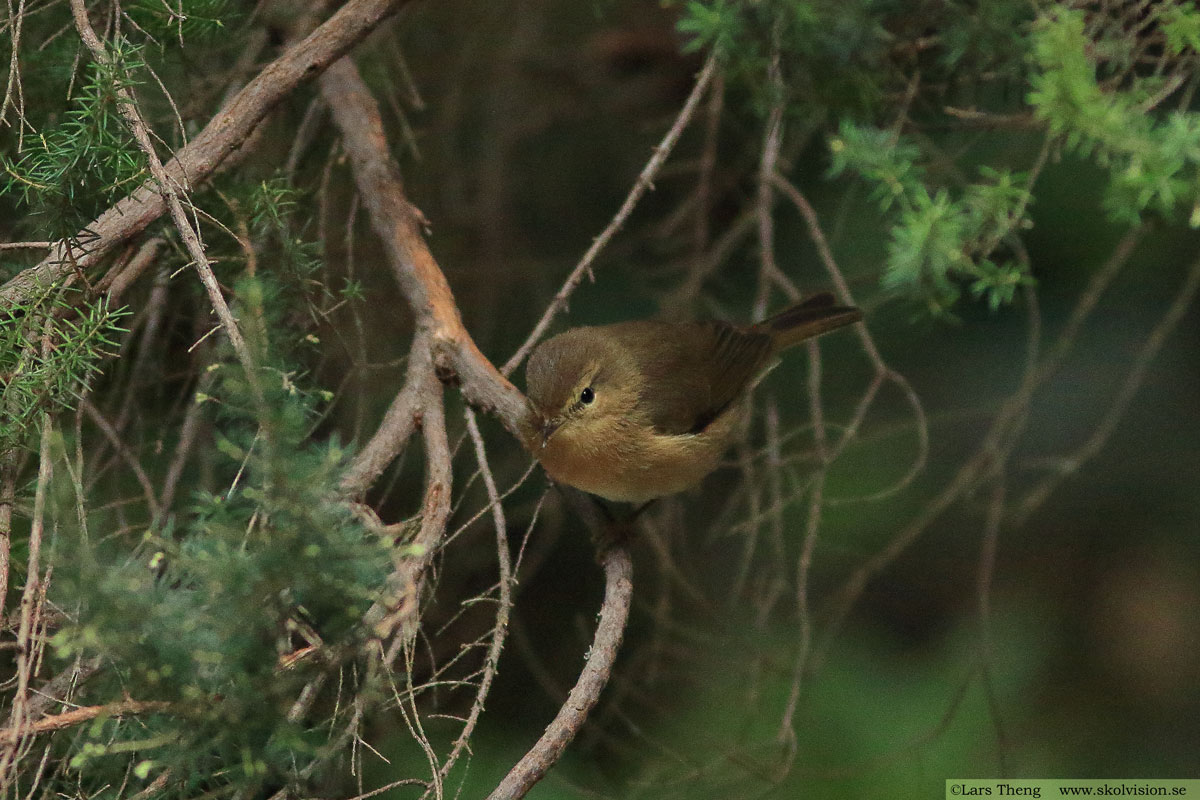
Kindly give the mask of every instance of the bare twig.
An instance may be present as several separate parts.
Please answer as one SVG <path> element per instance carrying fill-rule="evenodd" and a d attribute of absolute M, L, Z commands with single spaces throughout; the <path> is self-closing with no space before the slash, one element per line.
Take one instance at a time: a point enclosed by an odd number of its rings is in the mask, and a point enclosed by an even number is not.
<path fill-rule="evenodd" d="M 0 453 L 0 620 L 2 620 L 7 603 L 7 593 L 9 576 L 13 509 L 16 496 L 16 481 L 18 450 L 14 447 Z"/>
<path fill-rule="evenodd" d="M 451 753 L 447 756 L 440 769 L 442 779 L 446 778 L 463 751 L 468 747 L 470 738 L 477 724 L 496 673 L 500 655 L 507 635 L 512 602 L 512 589 L 513 579 L 506 521 L 497 487 L 488 462 L 483 440 L 472 410 L 468 407 L 465 412 L 468 430 L 474 447 L 477 462 L 482 473 L 496 533 L 499 574 L 499 593 L 495 622 L 478 688 L 467 719 L 454 743 Z"/>
<path fill-rule="evenodd" d="M 348 496 L 356 496 L 365 492 L 375 480 L 401 451 L 417 425 L 421 409 L 420 393 L 422 374 L 418 348 L 428 347 L 423 336 L 416 336 L 413 341 L 409 357 L 407 374 L 402 388 L 393 399 L 381 423 L 371 438 L 357 454 L 343 475 L 341 483 L 341 491 Z"/>
<path fill-rule="evenodd" d="M 385 641 L 398 631 L 397 642 L 407 641 L 415 632 L 418 615 L 418 605 L 424 569 L 432 558 L 443 535 L 450 508 L 451 481 L 450 452 L 446 434 L 440 384 L 433 369 L 427 347 L 414 356 L 418 395 L 423 399 L 421 410 L 421 424 L 427 460 L 427 475 L 420 527 L 415 536 L 397 553 L 395 569 L 388 579 L 383 596 L 366 614 L 364 622 L 378 640 Z"/>
<path fill-rule="evenodd" d="M 0 126 L 7 124 L 7 116 L 10 105 L 14 108 L 16 116 L 24 122 L 24 97 L 21 84 L 20 61 L 20 44 L 23 22 L 26 14 L 24 0 L 19 1 L 15 14 L 10 1 L 8 8 L 11 28 L 11 47 L 9 67 L 3 97 L 0 101 Z M 23 125 L 19 121 L 16 126 L 19 130 L 23 130 Z"/>
<path fill-rule="evenodd" d="M 780 40 L 782 34 L 783 18 L 780 14 L 773 25 L 770 58 L 767 71 L 771 104 L 766 123 L 759 169 L 755 208 L 757 217 L 759 244 L 759 274 L 752 311 L 752 319 L 759 320 L 765 317 L 772 286 L 777 284 L 782 276 L 775 257 L 772 175 L 776 172 L 783 136 L 783 115 L 786 98 L 781 65 Z M 798 289 L 789 293 L 789 299 L 795 301 L 799 299 Z M 782 286 L 790 286 L 785 280 Z"/>
<path fill-rule="evenodd" d="M 708 246 L 710 235 L 710 215 L 712 208 L 714 175 L 716 168 L 720 123 L 724 105 L 725 83 L 723 75 L 718 71 L 714 77 L 712 89 L 706 111 L 704 147 L 701 154 L 696 193 L 696 204 L 693 239 L 693 258 L 699 259 Z"/>
<path fill-rule="evenodd" d="M 899 556 L 935 521 L 960 498 L 1007 457 L 1015 445 L 1024 426 L 1030 402 L 1036 390 L 1058 370 L 1101 295 L 1128 260 L 1141 236 L 1143 230 L 1139 227 L 1128 230 L 1104 265 L 1092 276 L 1076 304 L 1062 333 L 1040 364 L 1030 364 L 1020 385 L 996 415 L 975 454 L 966 461 L 940 492 L 883 547 L 859 566 L 847 579 L 832 601 L 829 622 L 820 647 L 815 650 L 810 666 L 810 674 L 820 668 L 835 636 L 868 583 Z"/>
<path fill-rule="evenodd" d="M 168 172 L 159 158 L 150 137 L 150 131 L 129 88 L 121 84 L 116 90 L 121 101 L 117 104 L 139 147 L 147 158 L 151 174 L 190 256 L 216 313 L 245 372 L 247 381 L 259 405 L 264 402 L 253 357 L 229 306 L 225 300 L 199 238 L 199 232 L 184 211 L 179 184 Z M 69 0 L 75 24 L 81 38 L 99 64 L 114 66 L 102 42 L 91 26 L 84 0 Z"/>
<path fill-rule="evenodd" d="M 541 339 L 557 315 L 565 308 L 570 296 L 586 275 L 590 277 L 593 261 L 624 224 L 646 191 L 652 187 L 653 180 L 693 116 L 715 72 L 716 55 L 710 57 L 699 74 L 691 93 L 667 134 L 655 149 L 654 154 L 642 170 L 617 214 L 595 240 L 572 271 L 525 341 L 499 371 L 505 376 L 511 375 Z"/>
<path fill-rule="evenodd" d="M 83 411 L 107 439 L 116 452 L 131 470 L 142 490 L 146 503 L 154 524 L 161 522 L 162 511 L 153 486 L 140 461 L 129 449 L 113 426 L 85 396 L 79 405 Z"/>
<path fill-rule="evenodd" d="M 875 369 L 875 375 L 846 429 L 828 457 L 832 461 L 852 441 L 884 382 L 891 381 L 902 391 L 911 408 L 917 424 L 918 452 L 906 474 L 897 482 L 883 491 L 854 500 L 876 500 L 890 495 L 907 485 L 922 471 L 928 458 L 929 446 L 928 425 L 923 405 L 908 380 L 885 363 L 865 322 L 854 325 L 863 349 Z M 815 211 L 803 193 L 793 184 L 776 172 L 769 177 L 771 181 L 797 208 L 818 251 L 819 256 L 834 285 L 839 300 L 848 305 L 855 304 L 849 286 L 835 259 Z"/>
<path fill-rule="evenodd" d="M 817 453 L 821 461 L 821 468 L 814 477 L 810 497 L 805 532 L 796 569 L 796 603 L 799 628 L 792 682 L 777 736 L 787 747 L 789 767 L 797 745 L 794 718 L 798 705 L 811 649 L 812 631 L 809 590 L 809 578 L 820 527 L 828 456 L 827 438 L 821 394 L 821 367 L 820 350 L 815 340 L 809 340 L 810 368 L 808 378 L 809 407 Z"/>
<path fill-rule="evenodd" d="M 150 238 L 143 242 L 137 252 L 121 269 L 108 272 L 96 285 L 97 290 L 106 291 L 111 301 L 119 299 L 124 293 L 157 259 L 158 254 L 165 242 L 163 238 L 156 236 Z"/>
<path fill-rule="evenodd" d="M 1060 483 L 1097 455 L 1112 434 L 1144 380 L 1148 369 L 1170 334 L 1178 324 L 1193 301 L 1200 286 L 1200 259 L 1191 266 L 1183 283 L 1167 310 L 1151 332 L 1136 356 L 1121 386 L 1103 418 L 1085 442 L 1071 454 L 1056 460 L 1060 467 L 1047 475 L 1021 499 L 1012 513 L 1014 524 L 1020 525 L 1047 500 Z"/>
<path fill-rule="evenodd" d="M 980 641 L 979 648 L 979 666 L 998 745 L 1001 773 L 1006 775 L 1007 739 L 992 678 L 991 594 L 1007 489 L 1002 466 L 998 465 L 995 475 L 983 535 L 982 549 L 976 583 Z"/>
<path fill-rule="evenodd" d="M 516 800 L 525 796 L 557 761 L 588 717 L 611 673 L 627 621 L 632 592 L 632 561 L 627 545 L 617 543 L 601 553 L 601 560 L 606 578 L 605 595 L 596 632 L 585 666 L 567 699 L 541 738 L 509 772 L 496 789 L 489 795 L 488 800 Z"/>
<path fill-rule="evenodd" d="M 44 241 L 22 241 L 20 242 L 6 242 L 0 243 L 0 250 L 31 249 L 48 249 L 54 245 L 54 242 Z"/>
<path fill-rule="evenodd" d="M 204 409 L 203 397 L 215 379 L 215 372 L 202 372 L 189 402 L 179 429 L 179 436 L 174 453 L 169 464 L 164 478 L 159 501 L 161 512 L 169 515 L 177 488 L 187 462 L 189 454 L 197 436 L 200 431 Z"/>

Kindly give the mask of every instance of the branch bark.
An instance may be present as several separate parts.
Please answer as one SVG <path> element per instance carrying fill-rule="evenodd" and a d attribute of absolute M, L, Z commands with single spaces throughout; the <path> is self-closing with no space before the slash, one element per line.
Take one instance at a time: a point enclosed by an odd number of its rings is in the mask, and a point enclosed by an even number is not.
<path fill-rule="evenodd" d="M 398 166 L 389 151 L 379 108 L 352 61 L 345 59 L 332 66 L 319 80 L 322 94 L 342 135 L 344 149 L 349 156 L 359 194 L 369 214 L 373 228 L 383 244 L 390 267 L 414 315 L 418 330 L 426 336 L 440 378 L 458 383 L 468 403 L 496 415 L 508 430 L 518 434 L 527 409 L 523 394 L 504 377 L 480 351 L 463 325 L 452 291 L 423 237 L 422 227 L 427 223 L 419 210 L 406 200 Z"/>
<path fill-rule="evenodd" d="M 24 736 L 53 732 L 84 723 L 100 717 L 119 717 L 167 710 L 171 704 L 165 701 L 139 701 L 128 699 L 124 701 L 103 705 L 80 707 L 58 714 L 46 716 L 23 725 L 18 733 Z M 0 740 L 13 737 L 18 732 L 12 729 L 0 731 Z"/>
<path fill-rule="evenodd" d="M 629 612 L 632 592 L 632 564 L 630 552 L 625 544 L 615 544 L 601 553 L 601 560 L 606 578 L 605 596 L 600 613 L 600 618 L 585 666 L 567 699 L 540 739 L 510 771 L 496 789 L 489 795 L 488 800 L 517 800 L 524 797 L 557 761 L 583 725 L 609 678 L 623 635 Z"/>

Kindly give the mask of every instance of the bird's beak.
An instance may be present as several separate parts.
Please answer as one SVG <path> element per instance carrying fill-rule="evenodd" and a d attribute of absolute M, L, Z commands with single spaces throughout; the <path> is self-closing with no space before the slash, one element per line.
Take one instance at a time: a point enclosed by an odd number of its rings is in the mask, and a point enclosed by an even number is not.
<path fill-rule="evenodd" d="M 542 423 L 540 430 L 541 439 L 543 449 L 547 445 L 550 439 L 562 424 L 561 421 L 548 420 Z"/>

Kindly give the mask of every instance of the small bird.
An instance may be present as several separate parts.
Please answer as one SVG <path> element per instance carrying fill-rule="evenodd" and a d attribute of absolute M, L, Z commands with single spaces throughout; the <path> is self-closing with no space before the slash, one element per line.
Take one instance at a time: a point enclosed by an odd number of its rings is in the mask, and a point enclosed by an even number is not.
<path fill-rule="evenodd" d="M 861 320 L 858 308 L 837 306 L 831 294 L 816 295 L 761 322 L 743 327 L 720 321 L 700 322 L 631 321 L 603 326 L 573 328 L 546 341 L 535 349 L 525 370 L 529 408 L 523 431 L 524 445 L 536 456 L 552 479 L 611 501 L 641 503 L 693 487 L 717 467 L 722 455 L 735 438 L 748 391 L 775 362 L 777 355 L 789 346 Z"/>

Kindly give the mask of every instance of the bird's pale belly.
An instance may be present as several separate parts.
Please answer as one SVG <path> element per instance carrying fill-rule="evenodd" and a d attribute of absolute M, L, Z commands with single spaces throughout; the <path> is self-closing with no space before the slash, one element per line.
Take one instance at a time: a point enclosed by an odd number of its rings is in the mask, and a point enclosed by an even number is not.
<path fill-rule="evenodd" d="M 716 421 L 700 434 L 664 435 L 646 431 L 635 437 L 617 437 L 598 446 L 585 446 L 567 431 L 560 431 L 536 454 L 548 474 L 555 480 L 612 501 L 639 503 L 685 490 L 699 484 L 703 478 L 716 469 L 732 438 L 734 415 L 730 414 Z"/>

